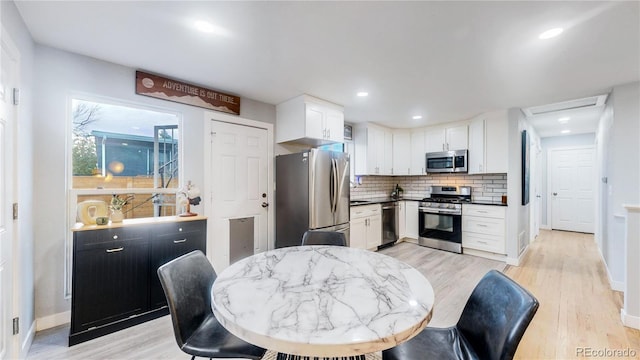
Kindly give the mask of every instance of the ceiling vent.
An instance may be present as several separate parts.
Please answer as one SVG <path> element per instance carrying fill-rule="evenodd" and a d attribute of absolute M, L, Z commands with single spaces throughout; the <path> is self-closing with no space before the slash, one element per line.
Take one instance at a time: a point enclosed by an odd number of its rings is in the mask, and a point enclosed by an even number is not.
<path fill-rule="evenodd" d="M 607 98 L 607 94 L 594 96 L 591 97 L 550 104 L 525 108 L 522 110 L 528 117 L 539 115 L 564 111 L 571 110 L 584 109 L 601 106 L 605 104 Z"/>

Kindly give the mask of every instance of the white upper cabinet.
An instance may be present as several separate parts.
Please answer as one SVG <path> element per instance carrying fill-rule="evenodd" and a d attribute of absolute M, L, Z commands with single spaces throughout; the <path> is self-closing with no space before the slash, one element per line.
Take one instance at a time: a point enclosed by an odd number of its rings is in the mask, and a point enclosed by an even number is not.
<path fill-rule="evenodd" d="M 485 113 L 471 120 L 469 127 L 469 141 L 468 172 L 471 174 L 494 173 L 506 173 L 508 168 L 507 143 L 507 111 L 503 110 L 493 112 Z"/>
<path fill-rule="evenodd" d="M 468 174 L 480 174 L 485 172 L 485 156 L 484 152 L 485 146 L 485 116 L 481 115 L 471 120 L 469 127 L 468 169 Z"/>
<path fill-rule="evenodd" d="M 508 167 L 508 115 L 506 110 L 491 112 L 485 121 L 485 173 L 507 173 Z"/>
<path fill-rule="evenodd" d="M 391 130 L 387 129 L 383 131 L 384 133 L 384 150 L 382 166 L 383 170 L 383 174 L 388 175 L 393 175 L 393 135 Z"/>
<path fill-rule="evenodd" d="M 466 124 L 453 127 L 445 127 L 427 128 L 425 131 L 425 148 L 426 152 L 435 152 L 453 150 L 463 150 L 468 148 L 468 128 Z"/>
<path fill-rule="evenodd" d="M 340 143 L 344 142 L 344 114 L 342 109 L 338 110 L 329 108 L 326 113 L 325 124 L 325 128 L 327 132 L 327 136 L 330 141 Z"/>
<path fill-rule="evenodd" d="M 344 123 L 343 107 L 324 100 L 312 97 L 308 95 L 302 95 L 277 105 L 276 142 L 281 143 L 292 142 L 308 144 L 314 146 L 331 143 L 343 143 Z"/>
<path fill-rule="evenodd" d="M 468 125 L 460 125 L 462 126 L 451 127 L 445 129 L 445 135 L 447 150 L 464 150 L 468 148 Z"/>
<path fill-rule="evenodd" d="M 411 175 L 411 149 L 412 151 L 411 143 L 412 133 L 408 130 L 395 130 L 393 133 L 393 152 L 392 171 L 393 175 Z"/>
<path fill-rule="evenodd" d="M 425 153 L 455 150 L 469 150 L 468 165 L 468 173 L 472 174 L 495 173 L 507 173 L 507 110 L 484 113 L 473 119 L 459 122 L 448 127 L 440 126 L 412 129 L 391 129 L 373 124 L 359 124 L 354 127 L 355 160 L 355 175 L 425 175 Z"/>
<path fill-rule="evenodd" d="M 355 126 L 353 135 L 355 146 L 355 175 L 391 175 L 393 158 L 392 159 L 393 147 L 393 137 L 392 133 L 389 129 L 371 124 L 364 124 Z"/>
<path fill-rule="evenodd" d="M 411 152 L 410 175 L 425 175 L 426 173 L 425 167 L 426 163 L 425 152 L 426 154 L 425 145 L 425 133 L 424 129 L 419 129 L 411 131 L 411 137 L 410 141 L 411 145 Z"/>

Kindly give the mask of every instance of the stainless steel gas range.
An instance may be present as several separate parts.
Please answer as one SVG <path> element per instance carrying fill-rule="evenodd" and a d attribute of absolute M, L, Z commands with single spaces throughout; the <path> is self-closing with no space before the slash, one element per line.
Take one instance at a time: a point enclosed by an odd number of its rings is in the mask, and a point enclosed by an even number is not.
<path fill-rule="evenodd" d="M 458 253 L 462 253 L 462 203 L 471 203 L 471 187 L 465 186 L 431 186 L 431 197 L 423 199 L 419 206 L 419 233 L 418 244 L 424 246 Z"/>

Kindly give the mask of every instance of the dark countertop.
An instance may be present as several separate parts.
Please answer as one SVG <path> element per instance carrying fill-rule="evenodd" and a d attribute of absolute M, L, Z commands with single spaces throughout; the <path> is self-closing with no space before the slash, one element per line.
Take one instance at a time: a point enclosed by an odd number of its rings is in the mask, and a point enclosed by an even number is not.
<path fill-rule="evenodd" d="M 371 197 L 373 198 L 368 198 L 352 199 L 350 205 L 353 206 L 367 205 L 383 203 L 387 202 L 408 201 L 421 201 L 423 198 L 408 198 L 404 197 L 399 199 L 395 199 L 390 197 Z"/>
<path fill-rule="evenodd" d="M 482 205 L 501 206 L 507 206 L 509 205 L 498 201 L 471 201 L 471 204 Z"/>
<path fill-rule="evenodd" d="M 350 206 L 358 206 L 365 205 L 378 204 L 387 202 L 408 201 L 422 201 L 423 198 L 410 198 L 405 197 L 398 199 L 394 199 L 390 197 L 373 197 L 371 198 L 365 198 L 355 199 L 351 200 Z M 508 205 L 498 201 L 481 201 L 477 200 L 470 203 L 471 204 L 481 205 L 500 206 L 506 206 Z"/>

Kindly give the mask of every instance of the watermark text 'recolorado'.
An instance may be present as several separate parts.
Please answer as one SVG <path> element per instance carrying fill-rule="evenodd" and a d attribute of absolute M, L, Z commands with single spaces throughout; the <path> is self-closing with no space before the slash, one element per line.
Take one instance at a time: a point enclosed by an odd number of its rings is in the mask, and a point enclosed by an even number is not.
<path fill-rule="evenodd" d="M 576 356 L 579 357 L 604 358 L 637 358 L 638 352 L 634 349 L 629 348 L 619 349 L 601 348 L 583 347 L 576 347 Z"/>

